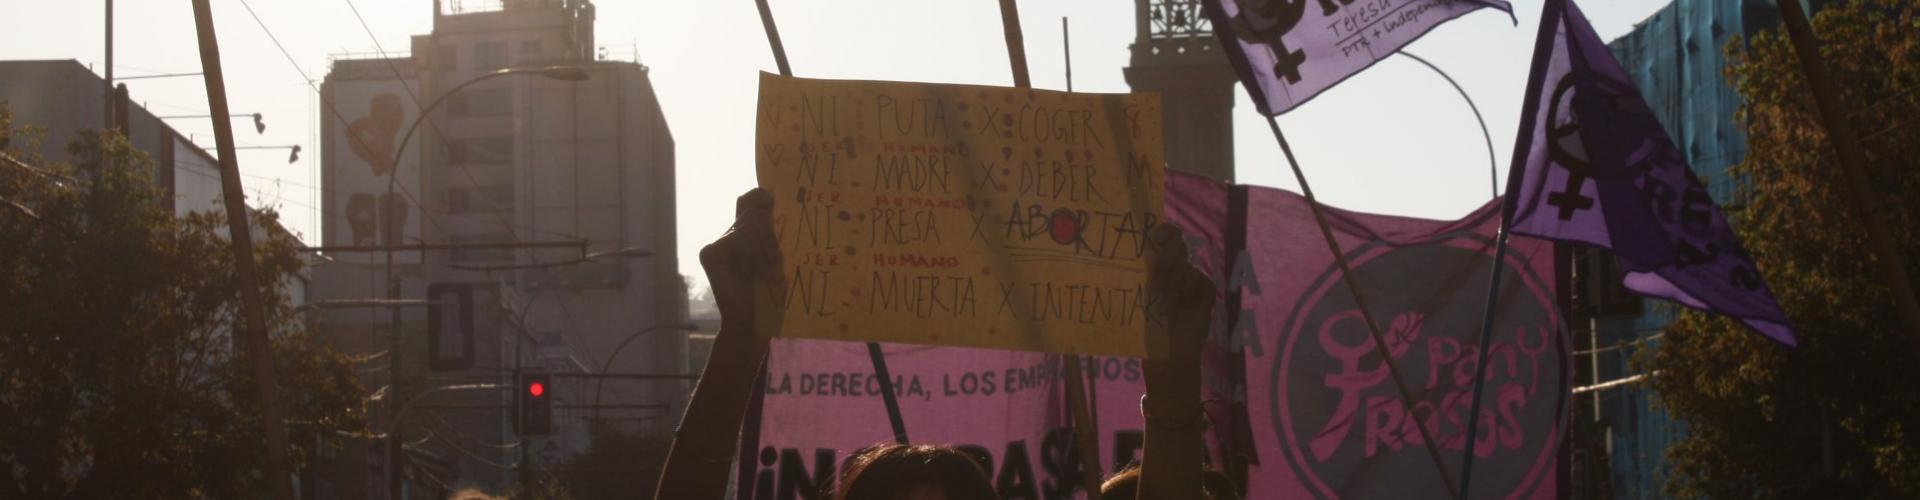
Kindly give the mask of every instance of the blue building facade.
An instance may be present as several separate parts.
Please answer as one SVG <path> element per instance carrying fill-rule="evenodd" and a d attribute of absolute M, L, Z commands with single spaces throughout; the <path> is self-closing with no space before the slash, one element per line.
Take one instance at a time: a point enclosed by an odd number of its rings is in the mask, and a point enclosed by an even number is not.
<path fill-rule="evenodd" d="M 1780 20 L 1774 0 L 1676 0 L 1609 44 L 1650 107 L 1715 200 L 1737 220 L 1740 179 L 1728 171 L 1747 154 L 1746 136 L 1735 115 L 1742 101 L 1727 73 L 1729 44 L 1778 27 Z M 1613 497 L 1629 499 L 1660 498 L 1660 487 L 1668 470 L 1665 449 L 1684 435 L 1684 425 L 1651 406 L 1651 392 L 1638 384 L 1580 395 L 1579 404 L 1590 405 L 1604 431 Z M 1604 306 L 1588 326 L 1594 349 L 1579 358 L 1599 382 L 1635 375 L 1629 364 L 1636 350 L 1657 345 L 1661 331 L 1674 317 L 1676 305 L 1662 301 L 1640 300 L 1639 307 L 1610 311 Z M 1811 12 L 1827 2 L 1802 0 Z"/>

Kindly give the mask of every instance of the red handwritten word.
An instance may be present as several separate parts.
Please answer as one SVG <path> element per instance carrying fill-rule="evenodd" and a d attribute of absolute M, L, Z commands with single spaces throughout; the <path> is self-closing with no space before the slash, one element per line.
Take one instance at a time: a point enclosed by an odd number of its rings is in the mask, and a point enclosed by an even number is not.
<path fill-rule="evenodd" d="M 840 261 L 838 254 L 821 252 L 823 253 L 806 253 L 798 255 L 798 257 L 793 263 L 797 265 L 811 265 L 816 266 L 839 265 Z"/>
<path fill-rule="evenodd" d="M 874 265 L 886 267 L 890 266 L 926 268 L 951 268 L 958 267 L 960 263 L 957 257 L 949 256 L 932 256 L 909 254 L 874 254 L 872 257 Z"/>
<path fill-rule="evenodd" d="M 797 194 L 798 202 L 803 203 L 820 203 L 835 204 L 839 203 L 842 193 L 838 191 L 826 191 L 808 190 L 802 187 Z"/>
<path fill-rule="evenodd" d="M 887 143 L 882 145 L 882 153 L 925 154 L 942 154 L 952 156 L 970 156 L 970 148 L 964 144 L 953 144 L 939 145 Z"/>
<path fill-rule="evenodd" d="M 905 196 L 876 195 L 874 205 L 882 207 L 911 208 L 956 209 L 969 209 L 972 205 L 970 197 L 962 198 L 932 198 Z"/>

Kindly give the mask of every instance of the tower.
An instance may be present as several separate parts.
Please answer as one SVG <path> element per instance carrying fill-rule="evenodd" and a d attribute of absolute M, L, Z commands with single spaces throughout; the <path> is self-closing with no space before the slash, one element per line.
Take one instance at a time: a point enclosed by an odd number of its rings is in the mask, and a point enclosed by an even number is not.
<path fill-rule="evenodd" d="M 1123 74 L 1133 91 L 1159 92 L 1162 97 L 1163 121 L 1166 164 L 1170 168 L 1223 181 L 1234 180 L 1234 151 L 1232 117 L 1235 75 L 1216 39 L 1199 0 L 1134 0 L 1136 13 L 1136 40 L 1131 46 L 1131 59 Z"/>

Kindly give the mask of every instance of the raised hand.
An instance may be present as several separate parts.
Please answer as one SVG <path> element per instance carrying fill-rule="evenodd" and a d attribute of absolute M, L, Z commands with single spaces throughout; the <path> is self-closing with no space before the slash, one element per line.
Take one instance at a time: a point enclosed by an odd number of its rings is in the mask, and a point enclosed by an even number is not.
<path fill-rule="evenodd" d="M 782 258 L 772 228 L 773 195 L 758 187 L 738 198 L 735 223 L 721 238 L 703 248 L 700 256 L 723 320 L 706 368 L 686 409 L 657 486 L 654 498 L 720 498 L 724 496 L 735 444 L 752 393 L 754 381 L 764 361 L 773 332 L 762 331 L 755 319 L 756 284 L 780 286 Z"/>
<path fill-rule="evenodd" d="M 1204 449 L 1201 437 L 1203 422 L 1201 399 L 1201 354 L 1209 333 L 1212 308 L 1215 302 L 1215 288 L 1210 280 L 1190 263 L 1181 231 L 1169 224 L 1159 224 L 1149 233 L 1156 256 L 1149 273 L 1149 289 L 1161 306 L 1155 312 L 1166 326 L 1165 347 L 1152 351 L 1144 362 L 1147 394 L 1141 404 L 1147 424 L 1139 498 L 1202 498 Z"/>

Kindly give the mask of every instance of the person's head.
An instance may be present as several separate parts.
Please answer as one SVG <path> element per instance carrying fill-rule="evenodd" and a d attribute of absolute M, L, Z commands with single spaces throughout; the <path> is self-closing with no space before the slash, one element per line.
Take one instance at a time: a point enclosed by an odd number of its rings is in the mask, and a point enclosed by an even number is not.
<path fill-rule="evenodd" d="M 448 500 L 496 500 L 502 498 L 496 496 L 490 495 L 479 490 L 469 488 L 456 491 L 450 496 Z"/>
<path fill-rule="evenodd" d="M 830 496 L 834 500 L 999 500 L 984 469 L 974 457 L 957 448 L 944 446 L 885 444 L 867 448 L 850 458 L 839 479 L 836 491 Z"/>

